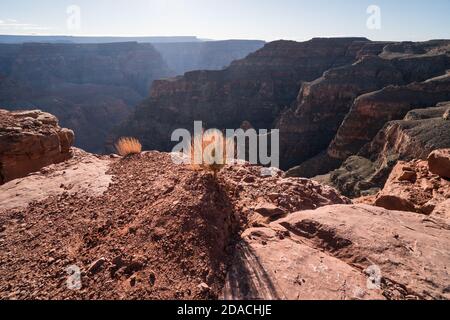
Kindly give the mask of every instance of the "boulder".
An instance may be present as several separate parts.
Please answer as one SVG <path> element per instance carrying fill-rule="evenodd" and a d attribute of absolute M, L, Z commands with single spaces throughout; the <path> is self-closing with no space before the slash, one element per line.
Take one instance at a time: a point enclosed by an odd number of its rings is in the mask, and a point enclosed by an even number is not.
<path fill-rule="evenodd" d="M 439 149 L 441 150 L 436 150 L 431 153 L 428 158 L 428 160 L 429 170 L 433 173 L 438 175 L 442 177 L 450 179 L 450 149 Z"/>
<path fill-rule="evenodd" d="M 409 211 L 430 215 L 439 204 L 443 203 L 446 199 L 450 199 L 450 181 L 437 176 L 430 172 L 427 161 L 416 160 L 408 162 L 400 161 L 394 168 L 382 191 L 377 196 L 374 203 L 377 206 L 392 210 Z"/>
<path fill-rule="evenodd" d="M 67 160 L 72 157 L 71 148 L 74 141 L 74 134 L 71 130 L 59 127 L 57 119 L 53 115 L 36 110 L 32 111 L 12 112 L 0 109 L 0 184 L 4 183 L 14 179 L 23 177 L 32 172 L 37 171 L 46 166 Z"/>

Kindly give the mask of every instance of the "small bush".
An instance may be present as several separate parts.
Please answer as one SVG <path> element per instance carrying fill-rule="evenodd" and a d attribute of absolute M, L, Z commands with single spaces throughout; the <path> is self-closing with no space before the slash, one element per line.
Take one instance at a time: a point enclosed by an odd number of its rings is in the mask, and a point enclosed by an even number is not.
<path fill-rule="evenodd" d="M 218 172 L 227 164 L 227 140 L 221 131 L 208 131 L 194 137 L 192 141 L 191 146 L 187 153 L 190 158 L 190 162 L 193 169 L 211 171 L 216 178 Z"/>
<path fill-rule="evenodd" d="M 121 137 L 115 145 L 115 148 L 118 154 L 122 156 L 127 156 L 133 154 L 137 154 L 141 153 L 142 149 L 142 146 L 140 142 L 136 138 L 126 137 Z"/>

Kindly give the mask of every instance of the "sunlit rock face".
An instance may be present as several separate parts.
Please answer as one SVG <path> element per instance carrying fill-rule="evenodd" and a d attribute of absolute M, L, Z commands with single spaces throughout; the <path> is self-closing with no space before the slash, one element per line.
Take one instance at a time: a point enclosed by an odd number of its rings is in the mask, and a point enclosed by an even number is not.
<path fill-rule="evenodd" d="M 23 177 L 32 172 L 37 171 L 46 166 L 64 161 L 72 157 L 70 149 L 73 143 L 74 137 L 73 131 L 63 128 L 58 125 L 58 120 L 52 115 L 38 110 L 18 112 L 11 112 L 0 109 L 0 185 L 14 179 Z"/>

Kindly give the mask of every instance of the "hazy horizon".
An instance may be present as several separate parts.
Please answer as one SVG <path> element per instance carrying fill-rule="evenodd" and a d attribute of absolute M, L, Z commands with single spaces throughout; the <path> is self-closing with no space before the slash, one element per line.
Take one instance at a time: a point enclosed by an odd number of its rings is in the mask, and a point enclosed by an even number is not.
<path fill-rule="evenodd" d="M 221 40 L 232 39 L 249 39 L 271 41 L 281 39 L 302 41 L 317 37 L 333 37 L 360 36 L 375 40 L 409 40 L 414 41 L 450 38 L 450 21 L 447 16 L 450 11 L 450 1 L 446 0 L 427 1 L 407 0 L 390 1 L 386 0 L 311 1 L 295 0 L 274 1 L 268 0 L 251 0 L 243 1 L 233 0 L 225 2 L 202 0 L 193 1 L 183 0 L 135 0 L 131 6 L 126 0 L 73 1 L 63 0 L 56 3 L 51 0 L 43 0 L 39 2 L 28 0 L 4 0 L 0 5 L 0 35 L 103 36 L 126 37 L 196 36 L 201 39 Z M 378 19 L 372 27 L 368 27 L 368 20 L 372 17 Z"/>

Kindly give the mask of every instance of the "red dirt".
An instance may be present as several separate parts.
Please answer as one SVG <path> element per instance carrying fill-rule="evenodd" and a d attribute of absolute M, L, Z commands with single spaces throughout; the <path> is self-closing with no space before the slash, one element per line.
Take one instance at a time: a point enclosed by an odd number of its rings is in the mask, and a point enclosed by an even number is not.
<path fill-rule="evenodd" d="M 283 179 L 279 171 L 268 177 L 261 177 L 261 169 L 247 164 L 224 168 L 216 180 L 208 173 L 196 171 L 187 166 L 173 164 L 168 153 L 150 152 L 123 158 L 104 160 L 113 162 L 107 174 L 113 176 L 111 185 L 103 195 L 99 196 L 89 191 L 53 194 L 43 201 L 33 202 L 25 209 L 0 210 L 0 298 L 10 299 L 215 299 L 219 297 L 225 281 L 226 273 L 234 252 L 234 244 L 241 230 L 247 226 L 247 215 L 251 215 L 258 202 L 272 203 L 287 212 L 314 208 L 335 203 L 348 203 L 348 199 L 340 196 L 334 190 L 305 179 Z M 76 265 L 81 271 L 82 290 L 70 290 L 67 286 L 67 267 Z M 75 165 L 67 162 L 68 168 Z"/>
<path fill-rule="evenodd" d="M 129 158 L 113 163 L 110 173 L 114 174 L 113 184 L 103 196 L 94 198 L 64 195 L 50 198 L 42 202 L 32 204 L 25 211 L 8 211 L 0 215 L 1 236 L 0 275 L 0 298 L 36 299 L 60 298 L 82 299 L 200 299 L 217 297 L 225 277 L 227 257 L 230 252 L 228 245 L 232 236 L 233 217 L 231 206 L 224 193 L 209 175 L 173 165 L 166 154 L 153 153 Z M 82 289 L 78 291 L 68 290 L 65 284 L 68 276 L 64 269 L 72 264 L 82 269 Z M 92 263 L 103 257 L 106 261 L 95 274 L 87 271 Z M 197 286 L 204 282 L 211 288 L 205 290 Z"/>

